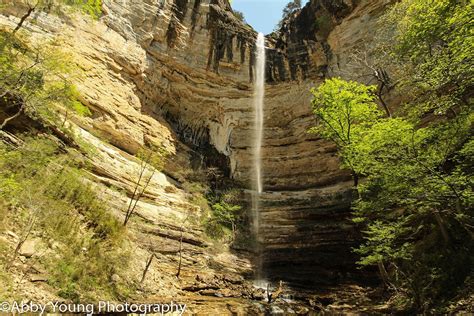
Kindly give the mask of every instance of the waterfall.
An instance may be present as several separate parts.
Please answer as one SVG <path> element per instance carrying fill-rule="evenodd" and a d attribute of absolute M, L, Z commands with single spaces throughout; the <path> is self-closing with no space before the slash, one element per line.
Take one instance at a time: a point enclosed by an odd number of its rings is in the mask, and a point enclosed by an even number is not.
<path fill-rule="evenodd" d="M 263 114 L 265 87 L 265 39 L 263 34 L 259 32 L 256 43 L 256 55 L 254 85 L 254 97 L 253 101 L 254 109 L 253 149 L 253 168 L 254 176 L 252 188 L 252 198 L 253 226 L 255 238 L 256 238 L 257 250 L 259 257 L 257 264 L 256 278 L 259 279 L 261 276 L 260 241 L 259 231 L 260 223 L 260 196 L 263 190 L 263 186 L 261 164 L 261 151 L 263 135 L 263 129 L 264 121 Z"/>

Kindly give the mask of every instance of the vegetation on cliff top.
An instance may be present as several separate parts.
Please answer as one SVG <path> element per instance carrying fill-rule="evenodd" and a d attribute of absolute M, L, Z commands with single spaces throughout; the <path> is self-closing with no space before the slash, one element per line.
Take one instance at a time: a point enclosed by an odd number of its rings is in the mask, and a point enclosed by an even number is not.
<path fill-rule="evenodd" d="M 351 170 L 358 195 L 353 205 L 355 221 L 364 225 L 365 242 L 355 251 L 361 255 L 360 265 L 376 265 L 383 280 L 400 304 L 418 311 L 426 311 L 435 306 L 442 306 L 473 278 L 474 250 L 474 198 L 472 181 L 474 144 L 472 132 L 474 114 L 472 110 L 472 90 L 473 86 L 472 59 L 473 43 L 472 38 L 473 4 L 460 1 L 420 1 L 408 0 L 396 4 L 381 19 L 382 26 L 378 51 L 380 58 L 378 67 L 395 78 L 401 78 L 395 85 L 407 97 L 401 107 L 387 111 L 376 105 L 378 87 L 349 82 L 337 78 L 329 79 L 314 91 L 313 108 L 321 123 L 311 131 L 331 140 L 337 145 L 344 167 Z"/>

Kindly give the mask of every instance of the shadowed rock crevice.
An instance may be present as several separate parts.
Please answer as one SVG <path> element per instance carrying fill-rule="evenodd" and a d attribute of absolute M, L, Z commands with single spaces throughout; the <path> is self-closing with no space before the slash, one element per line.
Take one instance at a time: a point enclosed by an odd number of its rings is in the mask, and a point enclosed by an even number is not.
<path fill-rule="evenodd" d="M 195 152 L 191 154 L 191 167 L 196 170 L 200 169 L 215 168 L 221 171 L 224 177 L 229 178 L 230 176 L 230 160 L 228 156 L 218 152 L 210 142 L 209 130 L 203 127 L 197 127 L 197 128 L 187 124 L 180 119 L 168 113 L 165 117 L 167 121 L 176 133 L 180 141 L 190 147 Z"/>
<path fill-rule="evenodd" d="M 256 32 L 248 26 L 244 24 L 235 17 L 230 6 L 227 1 L 219 0 L 211 0 L 209 7 L 210 7 L 207 22 L 207 27 L 210 33 L 208 57 L 207 68 L 219 74 L 220 61 L 224 59 L 229 63 L 234 63 L 234 48 L 240 53 L 240 65 L 245 62 L 247 48 L 252 50 L 256 36 Z M 249 65 L 253 65 L 251 61 Z"/>
<path fill-rule="evenodd" d="M 166 35 L 168 47 L 174 48 L 176 44 L 176 41 L 178 37 L 180 32 L 180 28 L 183 28 L 182 23 L 186 15 L 188 7 L 188 0 L 176 0 L 172 7 L 172 14 Z"/>
<path fill-rule="evenodd" d="M 198 18 L 200 15 L 200 11 L 201 1 L 203 0 L 195 0 L 192 13 L 191 20 L 191 34 L 194 34 L 194 31 L 197 25 L 198 19 Z"/>

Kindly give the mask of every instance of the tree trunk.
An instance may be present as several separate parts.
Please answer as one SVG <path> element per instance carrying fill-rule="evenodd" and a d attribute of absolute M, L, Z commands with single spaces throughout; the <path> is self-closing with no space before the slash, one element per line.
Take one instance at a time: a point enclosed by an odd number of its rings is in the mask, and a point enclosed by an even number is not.
<path fill-rule="evenodd" d="M 352 175 L 354 184 L 355 189 L 356 188 L 358 187 L 359 179 L 359 175 L 354 171 L 352 171 Z"/>
<path fill-rule="evenodd" d="M 67 121 L 68 117 L 69 110 L 67 108 L 65 114 L 64 119 L 62 125 L 62 127 L 64 127 Z"/>
<path fill-rule="evenodd" d="M 389 108 L 385 101 L 384 102 L 382 94 L 383 92 L 383 88 L 385 87 L 385 83 L 382 81 L 380 84 L 379 88 L 377 92 L 377 96 L 384 109 L 386 113 L 386 115 L 389 119 L 392 116 Z"/>
<path fill-rule="evenodd" d="M 381 94 L 381 90 L 377 95 L 379 100 L 383 107 L 386 113 L 386 115 L 389 119 L 392 116 L 390 110 L 388 106 L 383 99 L 382 95 Z"/>
<path fill-rule="evenodd" d="M 378 267 L 381 278 L 385 285 L 390 286 L 389 278 L 388 273 L 382 261 L 379 261 L 378 263 Z"/>
<path fill-rule="evenodd" d="M 146 275 L 148 271 L 150 266 L 151 266 L 152 261 L 155 255 L 156 254 L 152 253 L 147 261 L 146 266 L 143 273 L 142 278 L 140 282 L 141 283 L 143 283 L 145 281 Z"/>
<path fill-rule="evenodd" d="M 152 173 L 145 184 L 143 188 L 136 198 L 135 197 L 135 202 L 129 212 L 127 212 L 127 215 L 125 219 L 124 226 L 126 226 L 129 220 L 135 211 L 137 205 L 139 201 L 142 197 L 144 195 L 145 191 L 149 185 L 150 182 L 155 173 L 155 171 L 154 169 Z"/>
<path fill-rule="evenodd" d="M 141 168 L 139 173 L 139 177 L 136 184 L 135 185 L 134 191 L 131 198 L 130 197 L 130 202 L 127 209 L 123 225 L 126 226 L 128 222 L 131 215 L 132 214 L 130 214 L 135 197 L 139 188 L 142 177 L 144 172 L 146 168 L 146 166 L 142 160 Z"/>
<path fill-rule="evenodd" d="M 178 270 L 176 274 L 176 277 L 179 278 L 181 272 L 182 262 L 182 251 L 183 233 L 183 227 L 181 230 L 180 242 L 179 253 L 179 257 Z"/>
<path fill-rule="evenodd" d="M 34 6 L 29 8 L 26 14 L 22 16 L 19 22 L 13 31 L 13 34 L 15 34 L 23 25 L 26 20 L 35 10 L 38 3 Z"/>

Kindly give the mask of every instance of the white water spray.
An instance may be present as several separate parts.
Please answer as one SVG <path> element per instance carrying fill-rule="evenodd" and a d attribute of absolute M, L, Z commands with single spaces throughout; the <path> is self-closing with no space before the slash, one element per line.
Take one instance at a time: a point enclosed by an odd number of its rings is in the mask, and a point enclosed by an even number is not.
<path fill-rule="evenodd" d="M 260 218 L 260 196 L 263 190 L 263 186 L 261 164 L 261 151 L 263 135 L 264 117 L 263 119 L 264 111 L 265 77 L 265 39 L 263 34 L 259 32 L 256 43 L 256 58 L 254 76 L 254 113 L 255 117 L 254 124 L 253 147 L 253 159 L 254 175 L 252 200 L 253 220 L 254 232 L 257 244 L 257 251 L 260 255 L 260 240 L 259 236 Z M 260 278 L 261 271 L 261 260 L 259 259 L 257 263 L 257 270 L 256 275 L 257 279 Z"/>
<path fill-rule="evenodd" d="M 255 80 L 254 87 L 254 100 L 255 122 L 254 149 L 254 162 L 256 179 L 255 180 L 255 191 L 259 194 L 261 194 L 263 190 L 261 168 L 261 150 L 263 135 L 263 117 L 264 113 L 263 109 L 264 105 L 265 83 L 265 39 L 263 34 L 259 33 L 257 38 L 256 47 L 256 55 Z"/>

